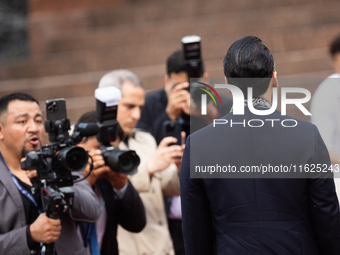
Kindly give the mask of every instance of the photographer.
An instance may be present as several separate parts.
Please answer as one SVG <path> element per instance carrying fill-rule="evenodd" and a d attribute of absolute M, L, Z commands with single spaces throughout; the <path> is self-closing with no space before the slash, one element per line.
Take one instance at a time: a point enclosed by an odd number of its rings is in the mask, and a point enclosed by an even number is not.
<path fill-rule="evenodd" d="M 190 120 L 194 127 L 202 127 L 211 123 L 213 119 L 218 118 L 218 116 L 222 116 L 230 111 L 232 103 L 231 99 L 225 97 L 221 97 L 224 106 L 219 105 L 215 106 L 212 100 L 207 102 L 207 115 L 202 116 L 200 106 L 195 104 L 193 99 L 192 101 L 188 90 L 191 76 L 191 69 L 186 63 L 183 50 L 179 50 L 172 53 L 168 58 L 166 63 L 167 73 L 164 77 L 164 88 L 147 94 L 145 99 L 146 103 L 142 111 L 141 117 L 137 124 L 137 128 L 149 131 L 155 138 L 158 144 L 165 136 L 163 129 L 163 122 L 171 120 L 175 121 L 181 118 L 189 122 Z M 209 74 L 204 72 L 203 63 L 203 59 L 202 62 L 201 77 L 208 78 Z M 186 135 L 189 135 L 190 130 L 188 128 Z"/>
<path fill-rule="evenodd" d="M 144 206 L 137 192 L 128 180 L 127 175 L 112 170 L 109 166 L 105 166 L 105 162 L 102 153 L 99 149 L 102 144 L 97 140 L 96 136 L 84 138 L 82 142 L 77 145 L 87 150 L 93 159 L 93 172 L 88 177 L 89 169 L 89 164 L 83 172 L 84 176 L 88 176 L 87 180 L 94 189 L 100 201 L 101 215 L 95 225 L 97 238 L 98 247 L 97 251 L 102 255 L 113 255 L 118 254 L 118 246 L 116 237 L 118 224 L 128 231 L 138 233 L 145 227 L 146 221 Z M 92 111 L 82 115 L 77 123 L 97 123 L 96 111 Z M 89 241 L 91 250 L 91 254 L 95 254 L 93 245 Z M 83 237 L 87 237 L 86 233 L 82 233 Z"/>
<path fill-rule="evenodd" d="M 119 148 L 124 149 L 128 148 L 135 151 L 140 158 L 140 164 L 138 168 L 138 173 L 131 176 L 130 181 L 139 193 L 145 208 L 147 221 L 146 227 L 138 234 L 130 233 L 121 228 L 118 229 L 118 236 L 119 252 L 121 255 L 140 254 L 157 255 L 174 254 L 173 247 L 167 224 L 163 200 L 163 194 L 168 195 L 179 195 L 178 166 L 180 165 L 183 152 L 183 146 L 167 146 L 177 140 L 170 137 L 164 139 L 157 148 L 155 140 L 149 133 L 134 129 L 141 115 L 141 110 L 144 105 L 144 99 L 145 93 L 141 83 L 137 76 L 126 70 L 116 70 L 105 75 L 100 81 L 99 88 L 113 86 L 121 89 L 122 97 L 119 102 L 118 107 L 117 120 L 123 131 L 123 139 L 120 139 Z"/>
<path fill-rule="evenodd" d="M 223 106 L 219 105 L 215 106 L 211 99 L 207 104 L 207 115 L 203 116 L 200 115 L 200 106 L 196 105 L 192 99 L 188 90 L 190 79 L 192 72 L 190 66 L 186 64 L 184 50 L 177 50 L 168 57 L 166 66 L 167 68 L 167 73 L 164 77 L 164 89 L 159 90 L 150 93 L 146 95 L 146 104 L 142 111 L 141 118 L 136 127 L 149 131 L 155 138 L 158 144 L 167 135 L 164 131 L 164 123 L 171 120 L 173 121 L 184 120 L 185 125 L 181 128 L 186 132 L 186 136 L 195 128 L 200 128 L 212 122 L 212 120 L 218 116 L 222 116 L 226 113 L 230 111 L 231 105 L 231 100 L 222 96 Z M 184 246 L 181 227 L 181 207 L 179 197 L 166 197 L 165 199 L 170 231 L 174 244 L 177 255 L 184 254 Z M 204 78 L 208 78 L 208 73 L 204 73 L 203 60 L 201 59 L 202 66 L 198 73 Z"/>
<path fill-rule="evenodd" d="M 27 94 L 21 93 L 14 93 L 0 98 L 0 149 L 1 155 L 0 170 L 0 254 L 8 255 L 15 254 L 38 254 L 40 251 L 40 243 L 49 244 L 55 242 L 56 251 L 61 255 L 87 254 L 78 236 L 74 220 L 66 213 L 59 213 L 59 219 L 52 219 L 47 217 L 42 211 L 41 200 L 38 194 L 31 194 L 32 182 L 25 171 L 21 169 L 20 162 L 26 155 L 30 151 L 36 151 L 40 148 L 42 139 L 44 132 L 43 117 L 38 103 L 34 98 Z M 74 185 L 74 202 L 72 212 L 73 217 L 91 221 L 96 220 L 99 214 L 97 200 L 94 193 L 86 181 L 82 181 Z"/>

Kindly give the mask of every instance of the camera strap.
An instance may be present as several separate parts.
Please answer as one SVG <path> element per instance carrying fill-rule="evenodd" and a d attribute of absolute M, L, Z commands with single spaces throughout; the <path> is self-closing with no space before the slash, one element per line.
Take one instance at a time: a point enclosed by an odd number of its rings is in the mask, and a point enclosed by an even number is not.
<path fill-rule="evenodd" d="M 13 180 L 13 181 L 20 192 L 34 205 L 38 213 L 41 214 L 43 212 L 41 208 L 40 209 L 32 194 L 30 193 L 21 186 L 17 178 L 18 177 L 15 177 L 8 167 L 4 159 L 3 158 L 2 154 L 0 152 L 0 159 L 7 169 Z"/>

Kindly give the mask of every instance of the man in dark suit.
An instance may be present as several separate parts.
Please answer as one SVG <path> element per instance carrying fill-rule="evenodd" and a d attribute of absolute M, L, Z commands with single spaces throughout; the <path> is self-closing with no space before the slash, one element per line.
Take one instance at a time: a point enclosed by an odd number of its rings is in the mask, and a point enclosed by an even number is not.
<path fill-rule="evenodd" d="M 273 57 L 268 49 L 259 38 L 248 36 L 235 41 L 227 52 L 224 61 L 224 71 L 228 83 L 237 86 L 247 96 L 247 87 L 252 87 L 254 99 L 250 102 L 245 101 L 244 115 L 236 115 L 230 113 L 223 117 L 223 124 L 211 125 L 196 132 L 188 137 L 181 167 L 181 189 L 183 224 L 183 231 L 186 253 L 190 255 L 209 254 L 252 255 L 287 254 L 325 255 L 340 254 L 340 222 L 339 209 L 328 152 L 317 129 L 313 124 L 282 115 L 277 110 L 266 116 L 255 115 L 247 107 L 250 103 L 258 110 L 267 110 L 271 107 L 273 90 L 278 86 Z M 314 166 L 322 166 L 322 171 L 310 171 Z M 266 175 L 263 166 L 272 170 L 271 174 Z M 290 119 L 294 125 L 288 127 L 286 119 Z M 250 169 L 261 168 L 263 172 L 250 171 Z M 249 84 L 247 79 L 237 78 L 256 78 Z M 288 167 L 292 166 L 290 173 Z"/>
<path fill-rule="evenodd" d="M 118 224 L 128 231 L 136 233 L 140 232 L 146 226 L 146 219 L 144 207 L 139 195 L 125 174 L 115 172 L 106 165 L 99 149 L 102 144 L 97 140 L 96 135 L 92 137 L 87 137 L 79 146 L 89 151 L 93 159 L 93 163 L 94 169 L 88 177 L 89 166 L 84 170 L 84 174 L 91 186 L 95 189 L 102 208 L 101 215 L 95 226 L 98 243 L 98 249 L 102 255 L 118 255 L 117 230 Z M 91 111 L 82 115 L 77 123 L 97 123 L 96 111 Z M 82 233 L 85 244 L 88 246 L 86 238 L 90 236 L 83 228 Z M 90 247 L 92 254 L 95 254 L 92 247 Z"/>
<path fill-rule="evenodd" d="M 74 203 L 72 209 L 59 213 L 59 219 L 52 219 L 47 217 L 46 214 L 41 212 L 41 206 L 39 194 L 32 194 L 31 189 L 32 185 L 27 172 L 21 169 L 20 164 L 21 159 L 30 151 L 37 151 L 41 145 L 44 129 L 42 114 L 38 102 L 34 98 L 27 94 L 21 93 L 15 93 L 1 97 L 0 102 L 0 206 L 0 254 L 13 255 L 19 254 L 24 255 L 40 253 L 40 243 L 44 243 L 48 244 L 54 242 L 56 250 L 59 254 L 70 255 L 78 254 L 85 255 L 87 254 L 78 235 L 75 223 L 74 218 L 90 221 L 95 221 L 99 215 L 98 204 L 94 192 L 86 181 L 78 182 L 72 187 L 74 191 Z"/>

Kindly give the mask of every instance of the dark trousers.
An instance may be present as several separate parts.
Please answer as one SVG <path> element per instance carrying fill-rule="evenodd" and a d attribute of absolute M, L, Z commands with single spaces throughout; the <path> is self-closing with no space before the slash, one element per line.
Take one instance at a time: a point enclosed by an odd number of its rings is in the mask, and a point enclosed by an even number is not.
<path fill-rule="evenodd" d="M 174 247 L 175 251 L 175 255 L 185 255 L 184 243 L 183 239 L 182 228 L 182 220 L 180 220 L 168 219 L 169 229 L 173 242 Z"/>

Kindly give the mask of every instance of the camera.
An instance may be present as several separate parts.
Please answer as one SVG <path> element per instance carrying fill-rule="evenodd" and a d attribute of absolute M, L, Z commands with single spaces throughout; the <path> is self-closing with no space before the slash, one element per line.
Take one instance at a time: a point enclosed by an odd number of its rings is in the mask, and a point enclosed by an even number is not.
<path fill-rule="evenodd" d="M 46 100 L 46 109 L 47 119 L 45 122 L 45 130 L 49 135 L 50 145 L 41 146 L 38 152 L 32 153 L 27 153 L 25 161 L 21 162 L 21 169 L 28 170 L 37 169 L 38 180 L 43 180 L 43 185 L 53 185 L 57 187 L 63 187 L 72 186 L 74 181 L 77 177 L 72 175 L 72 172 L 84 170 L 88 162 L 88 153 L 82 148 L 75 146 L 77 141 L 82 138 L 82 134 L 79 132 L 75 132 L 77 135 L 70 137 L 68 131 L 70 128 L 70 122 L 67 117 L 65 100 L 63 99 Z M 38 183 L 35 185 L 39 187 L 42 183 Z"/>
<path fill-rule="evenodd" d="M 121 97 L 121 92 L 118 88 L 114 87 L 105 87 L 96 89 L 95 93 L 96 103 L 96 114 L 98 122 L 97 123 L 99 130 L 97 137 L 98 141 L 104 145 L 99 148 L 102 151 L 102 155 L 104 159 L 106 165 L 116 172 L 120 172 L 127 175 L 132 175 L 137 173 L 137 168 L 140 163 L 140 159 L 136 152 L 132 150 L 121 150 L 109 144 L 114 141 L 118 138 L 119 132 L 123 132 L 122 131 L 116 119 L 117 115 L 118 103 Z"/>
<path fill-rule="evenodd" d="M 186 36 L 182 38 L 183 51 L 184 53 L 185 65 L 187 65 L 189 72 L 189 77 L 192 78 L 199 78 L 203 76 L 204 71 L 203 62 L 201 58 L 201 47 L 200 45 L 201 39 L 199 36 L 195 35 L 189 35 L 191 36 Z"/>
<path fill-rule="evenodd" d="M 73 206 L 74 191 L 72 187 L 74 182 L 79 177 L 72 175 L 72 172 L 84 170 L 88 162 L 88 153 L 82 148 L 75 146 L 83 137 L 97 134 L 98 130 L 97 125 L 93 124 L 80 123 L 75 127 L 75 131 L 70 138 L 68 131 L 70 128 L 70 121 L 67 117 L 65 100 L 61 98 L 62 99 L 46 100 L 46 109 L 47 119 L 45 122 L 45 130 L 49 133 L 50 145 L 41 146 L 37 152 L 31 152 L 26 155 L 26 159 L 20 163 L 22 170 L 37 170 L 37 177 L 31 179 L 33 186 L 32 193 L 40 192 L 44 209 L 48 217 L 54 219 L 58 219 L 58 213 L 60 209 L 65 211 Z M 50 255 L 54 254 L 54 243 L 46 244 L 46 255 Z"/>
<path fill-rule="evenodd" d="M 196 78 L 196 81 L 203 76 L 204 72 L 204 68 L 203 61 L 201 57 L 201 38 L 196 35 L 190 35 L 182 38 L 182 43 L 184 55 L 184 61 L 189 74 L 189 78 Z M 196 105 L 201 105 L 201 95 L 206 93 L 200 88 L 208 89 L 198 82 L 191 82 L 189 87 L 187 89 L 190 93 L 192 98 Z M 208 101 L 210 100 L 210 97 L 207 97 Z"/>

